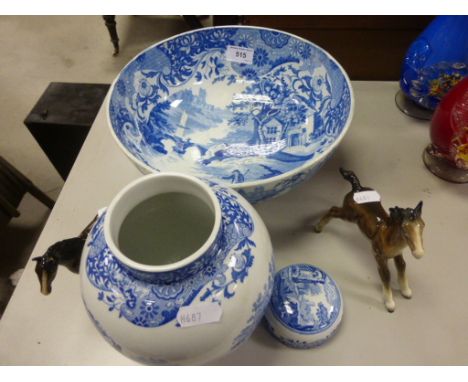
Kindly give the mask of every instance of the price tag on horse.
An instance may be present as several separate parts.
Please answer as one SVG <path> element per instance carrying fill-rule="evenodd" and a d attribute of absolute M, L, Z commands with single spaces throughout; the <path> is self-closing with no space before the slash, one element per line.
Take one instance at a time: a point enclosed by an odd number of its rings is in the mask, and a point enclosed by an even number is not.
<path fill-rule="evenodd" d="M 354 193 L 353 197 L 354 201 L 358 204 L 368 203 L 375 202 L 380 202 L 381 198 L 379 193 L 377 191 L 371 190 L 373 191 L 363 191 Z"/>

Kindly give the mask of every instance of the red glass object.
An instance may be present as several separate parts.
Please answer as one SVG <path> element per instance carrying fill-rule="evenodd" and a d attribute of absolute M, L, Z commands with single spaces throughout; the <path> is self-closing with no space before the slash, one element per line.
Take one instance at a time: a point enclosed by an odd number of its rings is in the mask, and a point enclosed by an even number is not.
<path fill-rule="evenodd" d="M 455 86 L 441 101 L 437 107 L 432 118 L 430 133 L 432 143 L 425 149 L 424 156 L 424 161 L 429 170 L 443 179 L 459 183 L 463 183 L 468 182 L 468 76 Z"/>

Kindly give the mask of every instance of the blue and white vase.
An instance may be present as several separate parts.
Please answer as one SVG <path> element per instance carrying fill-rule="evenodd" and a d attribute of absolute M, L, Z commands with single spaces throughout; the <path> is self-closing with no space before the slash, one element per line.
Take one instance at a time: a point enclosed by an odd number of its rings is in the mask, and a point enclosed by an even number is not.
<path fill-rule="evenodd" d="M 446 93 L 463 78 L 468 75 L 468 16 L 438 16 L 418 37 L 411 45 L 405 55 L 400 82 L 400 86 L 405 95 L 422 107 L 433 111 Z"/>
<path fill-rule="evenodd" d="M 172 173 L 145 176 L 131 183 L 116 196 L 106 211 L 101 214 L 89 234 L 81 260 L 80 268 L 82 297 L 90 317 L 101 334 L 113 347 L 128 357 L 147 364 L 204 364 L 237 348 L 250 336 L 261 319 L 270 299 L 273 284 L 274 266 L 272 247 L 266 227 L 254 209 L 236 192 L 211 182 L 206 182 L 190 176 Z M 172 193 L 183 199 L 198 200 L 209 212 L 213 227 L 198 249 L 170 263 L 164 261 L 170 251 L 157 251 L 145 261 L 135 259 L 133 252 L 123 252 L 122 232 L 126 221 L 142 202 L 155 196 Z M 156 231 L 161 226 L 181 243 L 186 242 L 193 233 L 187 231 L 174 234 L 171 230 L 177 230 L 172 221 L 163 220 L 150 226 Z M 149 228 L 142 223 L 138 229 Z"/>

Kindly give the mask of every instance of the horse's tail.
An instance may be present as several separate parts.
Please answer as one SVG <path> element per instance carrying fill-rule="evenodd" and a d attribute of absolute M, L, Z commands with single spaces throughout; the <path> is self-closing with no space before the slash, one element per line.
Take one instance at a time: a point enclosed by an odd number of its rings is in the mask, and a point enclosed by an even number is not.
<path fill-rule="evenodd" d="M 358 192 L 362 190 L 363 189 L 358 178 L 353 171 L 346 170 L 340 167 L 340 169 L 339 170 L 344 179 L 350 182 L 352 186 L 352 191 L 354 192 Z"/>

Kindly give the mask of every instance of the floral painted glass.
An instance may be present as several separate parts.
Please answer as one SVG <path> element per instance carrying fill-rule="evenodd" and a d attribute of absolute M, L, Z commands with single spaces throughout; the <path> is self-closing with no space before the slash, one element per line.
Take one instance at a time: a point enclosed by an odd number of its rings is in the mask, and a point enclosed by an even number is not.
<path fill-rule="evenodd" d="M 400 82 L 400 87 L 405 96 L 422 108 L 433 111 L 449 90 L 468 74 L 468 16 L 439 16 L 430 24 L 412 44 L 406 54 L 403 64 Z M 397 105 L 404 111 L 403 100 L 397 98 Z"/>
<path fill-rule="evenodd" d="M 432 119 L 430 134 L 432 143 L 424 150 L 424 161 L 429 170 L 438 176 L 446 180 L 459 183 L 463 183 L 468 182 L 468 78 L 465 78 L 448 93 L 442 100 L 436 110 Z"/>

